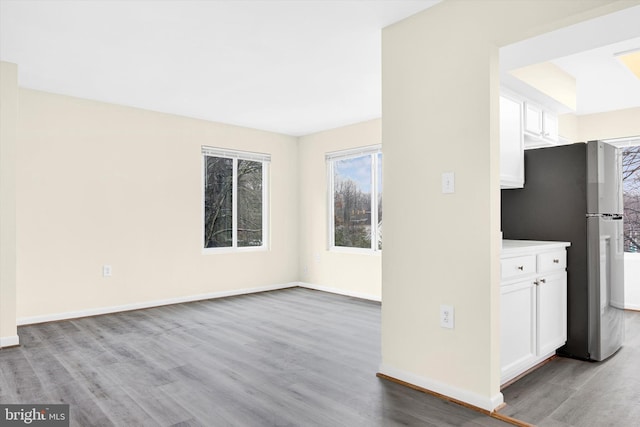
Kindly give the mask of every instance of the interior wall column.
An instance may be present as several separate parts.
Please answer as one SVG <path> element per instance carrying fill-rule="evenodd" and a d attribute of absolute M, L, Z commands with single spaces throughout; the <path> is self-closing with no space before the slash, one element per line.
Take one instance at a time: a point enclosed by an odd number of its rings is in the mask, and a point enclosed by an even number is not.
<path fill-rule="evenodd" d="M 16 142 L 18 103 L 17 65 L 1 61 L 0 66 L 0 348 L 19 345 L 16 321 L 16 157 Z"/>

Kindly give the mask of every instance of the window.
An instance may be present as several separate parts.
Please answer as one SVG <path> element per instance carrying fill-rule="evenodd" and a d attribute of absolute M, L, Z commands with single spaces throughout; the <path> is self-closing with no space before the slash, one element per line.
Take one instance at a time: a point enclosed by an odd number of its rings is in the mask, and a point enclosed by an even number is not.
<path fill-rule="evenodd" d="M 205 249 L 215 249 L 266 248 L 267 238 L 266 226 L 267 222 L 267 175 L 270 155 L 241 152 L 207 147 L 202 147 L 204 166 L 204 222 L 203 233 Z"/>
<path fill-rule="evenodd" d="M 326 154 L 329 180 L 329 216 L 330 220 L 329 233 L 329 248 L 352 248 L 373 251 L 378 251 L 382 249 L 382 155 L 380 146 L 371 146 L 357 149 Z"/>
<path fill-rule="evenodd" d="M 623 187 L 624 221 L 624 248 L 625 252 L 640 252 L 640 146 L 626 147 L 623 152 L 622 163 Z"/>

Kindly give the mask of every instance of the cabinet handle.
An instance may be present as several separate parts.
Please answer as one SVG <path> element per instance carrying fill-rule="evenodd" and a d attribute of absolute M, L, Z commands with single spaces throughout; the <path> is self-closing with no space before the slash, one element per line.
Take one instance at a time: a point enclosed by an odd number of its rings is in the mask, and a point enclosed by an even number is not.
<path fill-rule="evenodd" d="M 524 266 L 518 266 L 517 268 L 518 270 L 523 271 L 524 270 Z"/>
<path fill-rule="evenodd" d="M 546 279 L 542 278 L 544 279 L 540 279 L 540 283 L 546 283 Z"/>
<path fill-rule="evenodd" d="M 553 263 L 558 264 L 559 263 L 559 259 L 553 259 Z"/>
<path fill-rule="evenodd" d="M 537 280 L 532 283 L 535 284 L 537 286 L 540 284 L 539 281 L 538 282 Z"/>

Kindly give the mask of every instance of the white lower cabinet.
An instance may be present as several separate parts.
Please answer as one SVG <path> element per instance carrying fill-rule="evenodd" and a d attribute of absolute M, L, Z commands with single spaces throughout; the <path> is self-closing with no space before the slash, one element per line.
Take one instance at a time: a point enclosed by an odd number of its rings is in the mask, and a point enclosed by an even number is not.
<path fill-rule="evenodd" d="M 570 243 L 561 242 L 511 241 L 505 240 L 503 244 L 501 264 L 501 383 L 503 384 L 523 373 L 551 356 L 567 341 L 567 291 L 566 268 L 566 248 Z"/>
<path fill-rule="evenodd" d="M 565 344 L 567 337 L 567 285 L 566 272 L 545 276 L 538 279 L 539 283 L 536 288 L 537 308 L 536 330 L 537 334 L 537 355 L 543 355 L 553 351 Z"/>
<path fill-rule="evenodd" d="M 502 379 L 511 373 L 520 372 L 527 369 L 536 358 L 536 297 L 535 286 L 530 279 L 501 287 L 501 373 Z"/>

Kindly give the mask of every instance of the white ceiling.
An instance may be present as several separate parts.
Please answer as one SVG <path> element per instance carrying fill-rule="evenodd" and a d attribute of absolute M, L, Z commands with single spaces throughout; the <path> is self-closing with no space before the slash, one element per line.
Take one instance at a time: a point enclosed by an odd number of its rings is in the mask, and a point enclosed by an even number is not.
<path fill-rule="evenodd" d="M 426 0 L 362 1 L 83 1 L 0 1 L 0 59 L 18 64 L 19 84 L 24 87 L 294 135 L 300 135 L 379 117 L 381 113 L 381 29 L 431 6 L 439 1 Z"/>
<path fill-rule="evenodd" d="M 0 0 L 0 59 L 18 64 L 20 86 L 29 88 L 294 135 L 301 135 L 378 117 L 381 113 L 381 28 L 427 8 L 438 2 L 433 0 L 388 0 L 206 1 L 136 0 L 122 1 Z M 640 46 L 640 10 L 639 6 L 502 48 L 500 57 L 503 82 L 518 91 L 535 93 L 527 86 L 509 79 L 505 71 L 543 61 L 551 61 L 576 77 L 579 114 L 640 106 L 640 80 L 623 75 L 625 71 L 610 54 Z"/>
<path fill-rule="evenodd" d="M 640 6 L 636 6 L 557 30 L 501 48 L 500 55 L 501 80 L 504 85 L 537 101 L 553 105 L 559 113 L 573 112 L 580 115 L 610 111 L 635 107 L 640 107 L 640 81 L 613 54 L 640 48 Z M 576 111 L 570 111 L 564 106 L 548 98 L 509 75 L 508 70 L 549 61 L 576 78 L 576 88 L 577 102 Z"/>
<path fill-rule="evenodd" d="M 640 106 L 640 80 L 616 58 L 616 54 L 635 49 L 640 49 L 640 36 L 631 39 L 578 53 L 551 61 L 576 78 L 577 109 L 576 114 L 588 114 Z M 640 31 L 640 16 L 637 25 Z"/>

